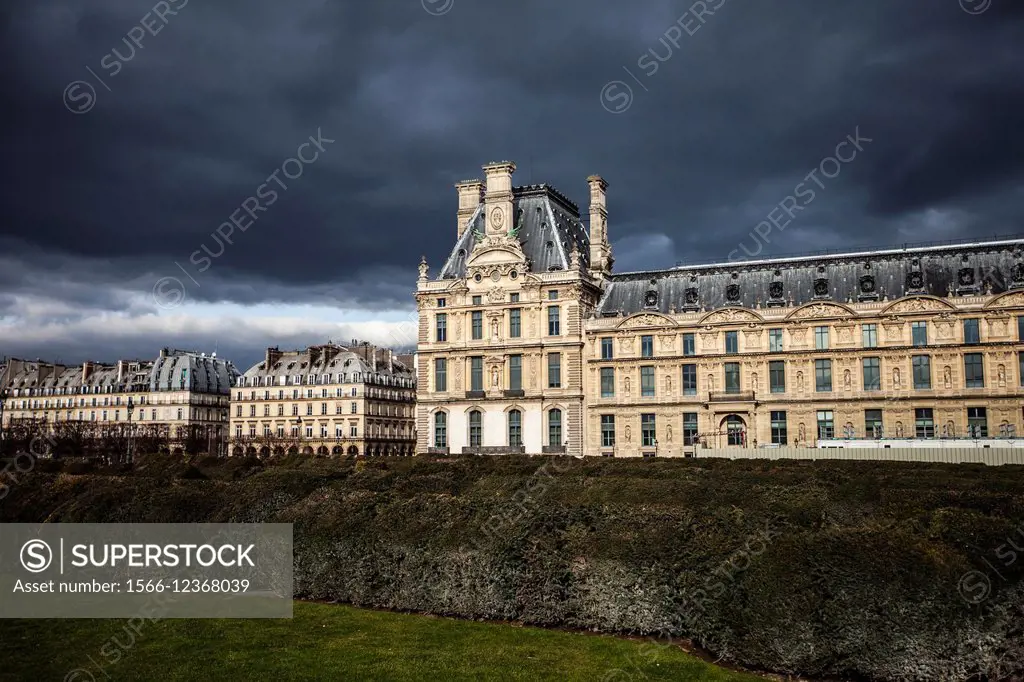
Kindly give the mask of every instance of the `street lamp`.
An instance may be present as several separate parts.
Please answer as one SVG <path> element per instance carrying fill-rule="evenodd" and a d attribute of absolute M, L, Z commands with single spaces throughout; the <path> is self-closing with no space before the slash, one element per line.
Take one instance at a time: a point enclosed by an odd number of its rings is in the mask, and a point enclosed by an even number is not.
<path fill-rule="evenodd" d="M 127 405 L 128 429 L 127 462 L 127 463 L 131 463 L 133 459 L 132 447 L 133 443 L 133 432 L 132 419 L 134 408 L 132 397 L 129 395 Z"/>
<path fill-rule="evenodd" d="M 658 450 L 659 442 L 657 438 L 654 438 L 653 442 L 655 449 L 655 457 L 659 456 L 658 455 Z"/>

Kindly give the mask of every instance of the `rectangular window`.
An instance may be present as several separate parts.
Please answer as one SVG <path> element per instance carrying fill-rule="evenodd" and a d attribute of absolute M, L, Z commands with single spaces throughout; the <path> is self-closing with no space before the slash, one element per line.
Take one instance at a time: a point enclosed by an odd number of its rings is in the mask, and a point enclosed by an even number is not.
<path fill-rule="evenodd" d="M 548 293 L 548 300 L 558 300 L 559 296 L 559 294 L 558 290 L 549 290 Z"/>
<path fill-rule="evenodd" d="M 815 349 L 829 349 L 829 328 L 826 326 L 818 326 L 814 328 L 815 340 Z"/>
<path fill-rule="evenodd" d="M 695 355 L 695 335 L 692 333 L 683 333 L 683 356 L 690 356 Z"/>
<path fill-rule="evenodd" d="M 783 330 L 779 328 L 769 330 L 769 352 L 781 352 L 784 350 L 783 343 Z"/>
<path fill-rule="evenodd" d="M 521 338 L 521 309 L 516 308 L 509 311 L 509 334 L 510 338 Z"/>
<path fill-rule="evenodd" d="M 881 390 L 880 371 L 880 358 L 863 358 L 862 366 L 864 391 L 872 391 Z"/>
<path fill-rule="evenodd" d="M 548 388 L 561 388 L 561 353 L 550 353 L 548 356 Z"/>
<path fill-rule="evenodd" d="M 771 444 L 786 445 L 788 442 L 786 411 L 770 411 L 771 426 Z"/>
<path fill-rule="evenodd" d="M 931 384 L 930 357 L 925 355 L 912 356 L 913 385 L 915 389 L 931 389 Z"/>
<path fill-rule="evenodd" d="M 522 446 L 522 413 L 518 410 L 513 410 L 508 413 L 508 445 L 511 447 L 518 447 Z"/>
<path fill-rule="evenodd" d="M 522 390 L 522 356 L 517 354 L 509 356 L 509 390 Z"/>
<path fill-rule="evenodd" d="M 697 394 L 697 364 L 684 364 L 682 367 L 682 383 L 683 395 L 688 396 L 693 396 Z"/>
<path fill-rule="evenodd" d="M 601 398 L 614 397 L 615 393 L 614 385 L 615 381 L 615 370 L 611 367 L 604 367 L 600 369 L 600 392 Z"/>
<path fill-rule="evenodd" d="M 877 325 L 873 323 L 862 325 L 862 344 L 864 348 L 872 348 L 877 347 Z"/>
<path fill-rule="evenodd" d="M 655 397 L 655 374 L 653 366 L 643 366 L 640 368 L 641 384 L 641 397 Z"/>
<path fill-rule="evenodd" d="M 558 409 L 553 409 L 548 411 L 548 425 L 549 429 L 548 438 L 548 442 L 549 446 L 554 447 L 568 445 L 562 441 L 562 411 Z"/>
<path fill-rule="evenodd" d="M 817 392 L 828 392 L 832 391 L 832 373 L 831 360 L 825 359 L 815 360 L 815 379 Z"/>
<path fill-rule="evenodd" d="M 740 367 L 739 363 L 733 362 L 725 363 L 724 369 L 725 377 L 725 393 L 739 393 L 740 389 Z"/>
<path fill-rule="evenodd" d="M 1022 387 L 1024 387 L 1024 351 L 1020 351 L 1018 354 L 1018 372 L 1019 382 Z"/>
<path fill-rule="evenodd" d="M 688 446 L 696 444 L 698 432 L 698 413 L 691 412 L 689 413 L 683 413 L 683 444 Z"/>
<path fill-rule="evenodd" d="M 519 303 L 520 301 L 520 295 L 518 292 L 514 292 L 510 294 L 510 302 L 513 303 Z"/>
<path fill-rule="evenodd" d="M 475 306 L 483 304 L 482 303 L 482 296 L 480 295 L 474 295 L 471 300 L 471 304 Z"/>
<path fill-rule="evenodd" d="M 436 313 L 436 342 L 446 342 L 447 338 L 447 313 Z"/>
<path fill-rule="evenodd" d="M 975 318 L 963 320 L 964 336 L 964 343 L 972 345 L 981 343 L 980 342 L 979 320 Z"/>
<path fill-rule="evenodd" d="M 985 407 L 967 407 L 968 427 L 968 436 L 975 438 L 984 438 L 988 436 L 987 421 L 987 412 Z"/>
<path fill-rule="evenodd" d="M 353 401 L 350 405 L 350 410 L 351 414 L 357 414 L 357 403 Z"/>
<path fill-rule="evenodd" d="M 738 354 L 738 332 L 734 331 L 727 331 L 725 334 L 725 338 L 726 354 Z"/>
<path fill-rule="evenodd" d="M 1017 317 L 1018 340 L 1024 342 L 1024 315 Z"/>
<path fill-rule="evenodd" d="M 480 447 L 482 444 L 482 413 L 478 410 L 472 410 L 469 415 L 469 445 L 472 447 Z"/>
<path fill-rule="evenodd" d="M 558 306 L 548 306 L 548 336 L 556 336 L 560 335 L 560 310 Z"/>
<path fill-rule="evenodd" d="M 613 337 L 601 337 L 601 359 L 613 359 Z"/>
<path fill-rule="evenodd" d="M 818 410 L 817 417 L 818 439 L 830 439 L 834 437 L 834 418 L 832 410 Z"/>
<path fill-rule="evenodd" d="M 770 393 L 785 393 L 785 361 L 769 361 Z"/>
<path fill-rule="evenodd" d="M 970 353 L 964 355 L 965 377 L 965 385 L 969 388 L 984 388 L 984 375 L 983 358 L 981 353 Z"/>
<path fill-rule="evenodd" d="M 864 436 L 870 438 L 881 438 L 883 434 L 882 414 L 882 410 L 878 409 L 867 409 L 864 411 L 865 427 Z"/>
<path fill-rule="evenodd" d="M 642 447 L 654 447 L 656 442 L 656 414 L 646 413 L 641 415 L 641 435 Z"/>
<path fill-rule="evenodd" d="M 440 392 L 447 392 L 447 363 L 446 358 L 435 358 L 435 391 Z"/>
<path fill-rule="evenodd" d="M 912 345 L 920 347 L 927 345 L 927 321 L 916 321 L 911 323 L 912 337 Z"/>
<path fill-rule="evenodd" d="M 601 427 L 601 444 L 603 448 L 615 447 L 615 415 L 609 414 L 601 415 L 600 421 Z"/>
<path fill-rule="evenodd" d="M 437 298 L 437 306 L 438 308 L 442 308 L 446 307 L 446 298 Z"/>
<path fill-rule="evenodd" d="M 933 414 L 932 408 L 917 408 L 915 411 L 915 434 L 917 438 L 931 438 L 935 436 L 935 432 Z"/>
<path fill-rule="evenodd" d="M 470 391 L 483 391 L 483 358 L 479 356 L 470 357 L 471 368 L 470 377 Z"/>
<path fill-rule="evenodd" d="M 471 338 L 474 340 L 478 340 L 482 339 L 482 311 L 473 311 L 471 314 Z"/>
<path fill-rule="evenodd" d="M 642 357 L 647 358 L 653 357 L 653 336 L 649 335 L 645 335 L 641 337 L 641 349 Z"/>

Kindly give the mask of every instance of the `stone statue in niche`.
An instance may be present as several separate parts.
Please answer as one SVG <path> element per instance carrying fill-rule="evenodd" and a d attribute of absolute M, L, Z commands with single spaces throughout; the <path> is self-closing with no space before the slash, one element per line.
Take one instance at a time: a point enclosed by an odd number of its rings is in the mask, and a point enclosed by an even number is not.
<path fill-rule="evenodd" d="M 897 421 L 895 425 L 895 434 L 897 438 L 904 438 L 904 427 L 902 421 Z"/>
<path fill-rule="evenodd" d="M 901 385 L 901 377 L 899 368 L 893 368 L 892 378 L 893 384 L 894 389 L 899 389 Z"/>
<path fill-rule="evenodd" d="M 758 376 L 755 371 L 751 376 L 751 382 L 752 390 L 756 393 L 758 389 Z"/>
<path fill-rule="evenodd" d="M 943 376 L 944 386 L 947 390 L 951 388 L 951 369 L 949 366 L 945 366 L 943 372 Z"/>
<path fill-rule="evenodd" d="M 498 339 L 499 329 L 498 320 L 493 318 L 492 323 L 492 339 Z"/>
<path fill-rule="evenodd" d="M 492 367 L 492 386 L 497 389 L 499 386 L 500 375 L 498 367 Z"/>
<path fill-rule="evenodd" d="M 624 377 L 624 392 L 626 396 L 630 395 L 631 388 L 630 377 Z"/>
<path fill-rule="evenodd" d="M 625 430 L 625 439 L 627 443 L 631 442 L 631 429 L 629 425 L 626 425 Z"/>
<path fill-rule="evenodd" d="M 712 393 L 715 389 L 715 383 L 713 374 L 708 374 L 707 377 L 708 390 Z"/>
<path fill-rule="evenodd" d="M 798 392 L 803 392 L 804 388 L 803 372 L 798 371 L 796 375 L 796 387 Z"/>
<path fill-rule="evenodd" d="M 672 442 L 673 434 L 672 427 L 670 424 L 667 429 L 667 442 Z"/>
<path fill-rule="evenodd" d="M 806 442 L 806 431 L 805 424 L 801 422 L 798 427 L 798 442 Z"/>
<path fill-rule="evenodd" d="M 997 377 L 998 383 L 1000 387 L 1005 387 L 1006 383 L 1006 371 L 1004 365 L 1000 364 L 997 370 Z"/>
<path fill-rule="evenodd" d="M 671 375 L 665 375 L 665 393 L 671 393 L 672 389 L 672 382 Z"/>
<path fill-rule="evenodd" d="M 846 369 L 844 372 L 843 379 L 844 389 L 848 391 L 852 389 L 852 378 L 850 370 Z"/>

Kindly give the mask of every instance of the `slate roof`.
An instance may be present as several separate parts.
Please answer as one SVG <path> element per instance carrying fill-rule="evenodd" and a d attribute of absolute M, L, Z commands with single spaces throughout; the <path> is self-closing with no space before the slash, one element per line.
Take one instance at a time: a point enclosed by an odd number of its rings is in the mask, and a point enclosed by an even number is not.
<path fill-rule="evenodd" d="M 993 293 L 1024 288 L 1024 237 L 983 242 L 870 251 L 676 267 L 669 270 L 615 274 L 609 278 L 597 311 L 598 316 L 627 315 L 646 310 L 666 313 L 734 306 L 753 308 L 802 304 L 816 300 L 854 302 L 897 298 L 914 294 L 939 295 L 981 293 L 988 282 Z"/>
<path fill-rule="evenodd" d="M 232 363 L 223 359 L 189 351 L 170 350 L 166 353 L 162 352 L 154 363 L 149 379 L 150 390 L 178 390 L 187 389 L 198 392 L 228 395 L 235 378 L 240 374 Z"/>
<path fill-rule="evenodd" d="M 589 233 L 581 220 L 577 205 L 556 189 L 546 184 L 513 187 L 513 203 L 515 215 L 512 225 L 517 225 L 522 215 L 523 223 L 518 238 L 533 273 L 568 269 L 571 251 L 574 245 L 579 249 L 581 263 L 589 268 Z M 486 232 L 484 207 L 482 203 L 471 219 L 468 227 L 453 248 L 437 279 L 452 279 L 465 277 L 466 272 L 466 262 L 475 242 L 474 230 Z"/>
<path fill-rule="evenodd" d="M 242 376 L 247 378 L 258 377 L 285 377 L 333 374 L 337 383 L 355 382 L 354 374 L 359 373 L 361 381 L 375 375 L 379 383 L 387 384 L 386 377 L 414 381 L 413 369 L 392 354 L 392 370 L 388 372 L 387 349 L 371 347 L 357 347 L 352 349 L 332 344 L 327 344 L 304 349 L 276 352 L 272 364 L 268 369 L 266 360 L 251 367 Z M 371 362 L 375 354 L 377 361 L 375 373 Z M 284 385 L 276 378 L 273 385 Z"/>

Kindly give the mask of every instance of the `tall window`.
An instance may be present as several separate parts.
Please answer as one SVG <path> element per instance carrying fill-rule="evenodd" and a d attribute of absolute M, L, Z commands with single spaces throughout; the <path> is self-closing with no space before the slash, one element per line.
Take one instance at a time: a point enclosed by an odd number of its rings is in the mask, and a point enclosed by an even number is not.
<path fill-rule="evenodd" d="M 862 325 L 862 344 L 864 348 L 872 348 L 877 347 L 877 325 L 873 323 Z"/>
<path fill-rule="evenodd" d="M 643 366 L 640 368 L 641 386 L 641 397 L 655 397 L 655 381 L 654 366 Z"/>
<path fill-rule="evenodd" d="M 770 415 L 771 423 L 771 444 L 786 445 L 788 442 L 786 411 L 771 411 Z"/>
<path fill-rule="evenodd" d="M 1017 317 L 1018 336 L 1018 340 L 1024 342 L 1024 315 L 1022 315 Z"/>
<path fill-rule="evenodd" d="M 512 308 L 509 313 L 509 334 L 510 338 L 521 338 L 521 309 L 517 308 Z"/>
<path fill-rule="evenodd" d="M 562 436 L 562 410 L 555 408 L 548 411 L 548 442 L 549 446 L 555 447 L 563 445 Z"/>
<path fill-rule="evenodd" d="M 684 364 L 682 367 L 682 383 L 683 395 L 692 396 L 697 394 L 697 364 Z"/>
<path fill-rule="evenodd" d="M 683 442 L 685 446 L 694 445 L 697 439 L 698 431 L 698 413 L 694 412 L 683 413 Z"/>
<path fill-rule="evenodd" d="M 927 321 L 916 321 L 911 323 L 912 339 L 912 344 L 919 347 L 927 345 Z"/>
<path fill-rule="evenodd" d="M 770 393 L 784 393 L 786 389 L 785 386 L 785 361 L 769 361 Z"/>
<path fill-rule="evenodd" d="M 435 358 L 435 391 L 440 392 L 447 392 L 447 363 L 446 358 Z"/>
<path fill-rule="evenodd" d="M 522 356 L 517 354 L 509 356 L 509 390 L 522 390 Z"/>
<path fill-rule="evenodd" d="M 641 347 L 642 357 L 647 358 L 653 357 L 653 336 L 649 335 L 645 335 L 641 337 Z"/>
<path fill-rule="evenodd" d="M 548 388 L 561 388 L 561 353 L 548 353 Z"/>
<path fill-rule="evenodd" d="M 864 391 L 881 390 L 880 369 L 880 361 L 878 357 L 869 358 L 863 358 L 862 365 Z"/>
<path fill-rule="evenodd" d="M 740 367 L 739 363 L 734 362 L 730 362 L 724 364 L 725 380 L 725 393 L 740 393 Z"/>
<path fill-rule="evenodd" d="M 436 412 L 434 416 L 434 446 L 440 448 L 447 447 L 448 443 L 447 436 L 447 413 L 443 412 Z"/>
<path fill-rule="evenodd" d="M 913 383 L 915 389 L 931 389 L 931 384 L 930 357 L 925 355 L 912 356 Z"/>
<path fill-rule="evenodd" d="M 601 431 L 601 441 L 602 447 L 607 448 L 614 447 L 615 443 L 615 414 L 605 414 L 600 417 Z"/>
<path fill-rule="evenodd" d="M 1020 351 L 1018 354 L 1018 374 L 1020 385 L 1024 387 L 1024 351 Z"/>
<path fill-rule="evenodd" d="M 727 331 L 725 334 L 725 338 L 726 354 L 738 354 L 738 332 L 734 331 Z"/>
<path fill-rule="evenodd" d="M 560 310 L 558 306 L 548 306 L 548 335 L 552 336 L 556 336 L 560 335 Z"/>
<path fill-rule="evenodd" d="M 815 340 L 815 349 L 829 349 L 829 330 L 828 326 L 818 326 L 814 328 Z"/>
<path fill-rule="evenodd" d="M 975 318 L 963 320 L 964 338 L 964 344 L 979 344 L 980 342 L 979 320 Z"/>
<path fill-rule="evenodd" d="M 447 342 L 447 313 L 436 313 L 436 342 Z"/>
<path fill-rule="evenodd" d="M 866 409 L 864 413 L 865 417 L 865 437 L 874 438 L 881 438 L 883 434 L 882 413 L 882 409 Z"/>
<path fill-rule="evenodd" d="M 834 416 L 832 410 L 818 410 L 817 415 L 818 439 L 830 439 L 834 437 Z"/>
<path fill-rule="evenodd" d="M 601 337 L 601 359 L 613 359 L 613 337 Z"/>
<path fill-rule="evenodd" d="M 783 343 L 783 331 L 781 328 L 769 329 L 769 352 L 781 352 L 784 350 Z"/>
<path fill-rule="evenodd" d="M 472 410 L 469 414 L 469 445 L 472 447 L 480 447 L 482 444 L 482 413 L 478 410 Z"/>
<path fill-rule="evenodd" d="M 479 356 L 470 357 L 471 366 L 470 377 L 471 391 L 483 391 L 483 358 Z"/>
<path fill-rule="evenodd" d="M 615 393 L 615 371 L 613 367 L 604 367 L 600 369 L 600 394 L 602 398 L 614 397 Z"/>
<path fill-rule="evenodd" d="M 987 421 L 987 412 L 985 407 L 967 407 L 968 427 L 968 436 L 975 438 L 984 438 L 988 436 Z"/>
<path fill-rule="evenodd" d="M 915 434 L 917 438 L 931 438 L 935 436 L 935 431 L 933 413 L 932 408 L 917 408 L 915 411 Z"/>
<path fill-rule="evenodd" d="M 522 446 L 522 413 L 518 410 L 511 410 L 508 414 L 508 442 L 509 446 L 514 447 Z"/>
<path fill-rule="evenodd" d="M 964 355 L 965 375 L 965 385 L 969 388 L 980 388 L 984 387 L 984 377 L 983 358 L 981 353 L 969 353 Z"/>
<path fill-rule="evenodd" d="M 690 356 L 695 355 L 695 335 L 692 333 L 683 333 L 683 354 L 686 356 Z"/>
<path fill-rule="evenodd" d="M 815 383 L 817 392 L 828 392 L 832 391 L 832 371 L 831 360 L 825 359 L 815 360 Z"/>
<path fill-rule="evenodd" d="M 482 311 L 473 311 L 471 314 L 471 320 L 472 340 L 478 340 L 482 339 Z"/>
<path fill-rule="evenodd" d="M 735 415 L 729 415 L 726 420 L 727 444 L 731 446 L 741 446 L 745 445 L 745 424 L 739 416 Z"/>
<path fill-rule="evenodd" d="M 656 415 L 652 413 L 641 414 L 641 447 L 654 447 L 656 439 Z"/>

